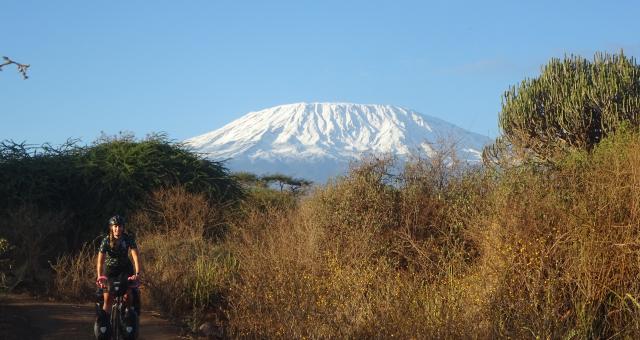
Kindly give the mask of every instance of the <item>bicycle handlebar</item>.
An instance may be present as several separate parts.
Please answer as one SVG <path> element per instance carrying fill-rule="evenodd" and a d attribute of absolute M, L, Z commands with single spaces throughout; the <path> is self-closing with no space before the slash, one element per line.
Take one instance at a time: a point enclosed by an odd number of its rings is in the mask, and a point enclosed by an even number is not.
<path fill-rule="evenodd" d="M 140 286 L 140 282 L 139 278 L 136 277 L 136 275 L 133 275 L 129 277 L 126 279 L 130 282 L 129 287 L 132 288 L 137 288 Z"/>
<path fill-rule="evenodd" d="M 140 285 L 140 277 L 136 278 L 135 275 L 131 275 L 133 276 L 127 277 L 128 285 L 129 288 L 138 288 Z M 105 283 L 108 281 L 108 277 L 107 277 L 103 275 L 98 277 L 96 281 L 96 285 L 101 288 L 105 288 Z"/>

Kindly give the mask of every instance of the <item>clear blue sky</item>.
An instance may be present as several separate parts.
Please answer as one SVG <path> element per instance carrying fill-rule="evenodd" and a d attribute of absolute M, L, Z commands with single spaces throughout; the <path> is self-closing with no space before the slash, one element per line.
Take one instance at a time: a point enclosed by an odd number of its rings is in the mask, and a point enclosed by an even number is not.
<path fill-rule="evenodd" d="M 107 135 L 127 130 L 143 138 L 148 132 L 165 132 L 173 139 L 180 140 L 214 130 L 251 111 L 294 102 L 332 101 L 399 105 L 449 121 L 466 129 L 494 137 L 499 134 L 497 119 L 503 91 L 527 77 L 535 77 L 550 58 L 572 53 L 592 58 L 595 51 L 617 52 L 622 48 L 628 56 L 640 57 L 639 0 L 630 1 L 400 1 L 299 0 L 283 1 L 194 1 L 95 1 L 3 0 L 0 9 L 0 54 L 31 65 L 26 82 L 13 68 L 5 67 L 0 74 L 0 138 L 37 144 L 47 142 L 58 144 L 69 138 L 78 138 L 90 144 L 103 130 Z"/>

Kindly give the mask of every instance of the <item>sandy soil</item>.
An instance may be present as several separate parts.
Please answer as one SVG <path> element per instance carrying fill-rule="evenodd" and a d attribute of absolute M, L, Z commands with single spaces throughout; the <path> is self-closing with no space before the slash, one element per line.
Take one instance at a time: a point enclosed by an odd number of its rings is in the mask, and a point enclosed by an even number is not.
<path fill-rule="evenodd" d="M 88 339 L 95 339 L 93 335 L 93 323 L 95 319 L 95 310 L 92 304 L 78 304 L 54 302 L 35 300 L 27 296 L 19 295 L 1 295 L 0 300 L 0 340 L 57 339 L 71 339 L 75 340 Z M 155 340 L 182 339 L 179 329 L 160 317 L 154 311 L 147 311 L 143 309 L 139 339 Z"/>

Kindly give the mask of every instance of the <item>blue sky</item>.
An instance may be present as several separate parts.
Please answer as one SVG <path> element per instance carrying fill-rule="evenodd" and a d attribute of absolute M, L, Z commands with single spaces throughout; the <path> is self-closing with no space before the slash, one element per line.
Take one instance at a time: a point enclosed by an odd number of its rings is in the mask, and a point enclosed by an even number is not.
<path fill-rule="evenodd" d="M 304 1 L 212 1 L 71 1 L 4 0 L 0 12 L 0 54 L 31 65 L 26 82 L 14 69 L 6 66 L 0 74 L 0 140 L 9 139 L 35 144 L 64 142 L 68 138 L 78 138 L 88 144 L 103 132 L 110 134 L 128 130 L 140 138 L 151 132 L 166 132 L 171 139 L 182 140 L 221 127 L 248 112 L 295 102 L 345 102 L 398 105 L 441 118 L 469 130 L 494 137 L 499 134 L 497 120 L 503 91 L 527 77 L 535 77 L 550 58 L 572 53 L 591 58 L 596 51 L 617 52 L 622 48 L 628 56 L 640 57 L 640 29 L 637 24 L 639 1 L 457 1 Z"/>

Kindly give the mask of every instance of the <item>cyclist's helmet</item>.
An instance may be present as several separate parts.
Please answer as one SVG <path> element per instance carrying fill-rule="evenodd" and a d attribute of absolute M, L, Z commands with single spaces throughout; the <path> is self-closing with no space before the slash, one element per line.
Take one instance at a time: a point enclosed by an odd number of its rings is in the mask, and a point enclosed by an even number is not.
<path fill-rule="evenodd" d="M 122 226 L 123 227 L 125 226 L 125 222 L 123 217 L 119 215 L 114 215 L 116 216 L 111 217 L 108 222 L 109 226 L 116 225 Z"/>

